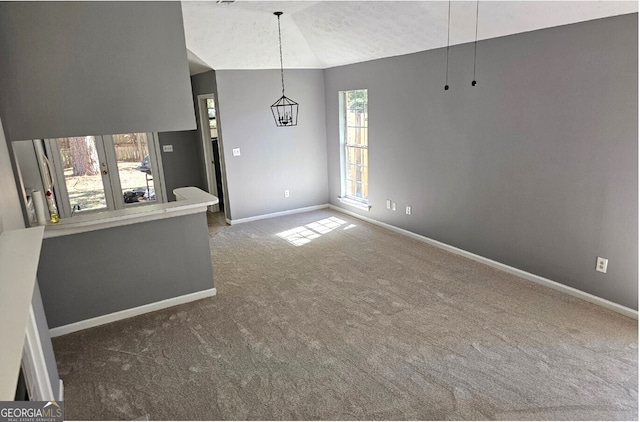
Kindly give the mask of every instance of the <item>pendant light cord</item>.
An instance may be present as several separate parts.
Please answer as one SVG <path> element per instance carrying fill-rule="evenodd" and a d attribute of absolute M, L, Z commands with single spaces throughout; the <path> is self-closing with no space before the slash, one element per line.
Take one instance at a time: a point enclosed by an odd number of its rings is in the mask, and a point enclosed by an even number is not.
<path fill-rule="evenodd" d="M 448 90 L 449 86 L 448 85 L 448 74 L 449 58 L 449 54 L 450 32 L 450 16 L 451 0 L 449 0 L 448 7 L 448 15 L 447 36 L 447 40 L 446 61 L 446 67 L 445 86 L 445 90 Z"/>
<path fill-rule="evenodd" d="M 283 97 L 285 92 L 284 81 L 283 64 L 282 45 L 281 36 L 280 19 L 280 15 L 277 15 L 278 23 L 279 44 L 280 59 L 281 69 L 281 75 L 282 91 L 282 95 Z"/>
<path fill-rule="evenodd" d="M 476 82 L 476 66 L 477 50 L 478 28 L 478 18 L 479 0 L 476 0 L 476 26 L 475 31 L 474 52 L 474 61 L 473 76 L 473 80 L 472 85 L 475 86 Z"/>

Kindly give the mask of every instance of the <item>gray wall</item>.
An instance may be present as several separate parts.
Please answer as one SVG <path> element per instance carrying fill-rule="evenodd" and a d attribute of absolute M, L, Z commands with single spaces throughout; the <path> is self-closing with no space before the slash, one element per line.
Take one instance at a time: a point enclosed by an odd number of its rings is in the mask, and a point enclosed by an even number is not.
<path fill-rule="evenodd" d="M 193 186 L 206 190 L 206 185 L 202 185 L 199 169 L 201 166 L 202 160 L 200 151 L 202 150 L 200 138 L 197 131 L 194 130 L 190 131 L 162 132 L 157 135 L 162 149 L 162 145 L 173 145 L 173 152 L 161 152 L 162 156 L 162 162 L 168 199 L 170 201 L 176 200 L 173 190 L 178 187 Z"/>
<path fill-rule="evenodd" d="M 188 68 L 180 4 L 176 2 L 117 3 L 113 2 L 80 2 L 76 3 L 0 3 L 0 108 L 8 140 L 89 134 L 195 129 L 195 119 Z M 43 245 L 39 277 L 44 308 L 52 327 L 209 288 L 213 283 L 205 214 L 193 215 L 46 240 Z M 16 185 L 9 167 L 3 167 L 2 183 Z M 19 203 L 12 203 L 4 218 L 12 214 L 21 213 Z M 1 212 L 5 215 L 5 202 L 3 197 Z"/>
<path fill-rule="evenodd" d="M 471 87 L 474 51 L 472 43 L 450 48 L 449 79 L 450 91 L 444 91 L 445 49 L 441 49 L 325 70 L 328 160 L 330 201 L 335 205 L 358 212 L 336 201 L 340 188 L 338 114 L 338 90 L 369 89 L 370 161 L 370 212 L 362 214 L 636 309 L 638 302 L 638 42 L 637 13 L 478 42 L 477 87 Z M 594 271 L 597 255 L 610 259 L 607 275 Z M 397 200 L 398 212 L 386 210 L 385 199 Z M 404 215 L 405 205 L 413 206 L 413 216 Z"/>
<path fill-rule="evenodd" d="M 0 120 L 0 234 L 4 230 L 12 230 L 24 228 L 25 226 L 22 214 L 16 183 L 12 169 L 9 146 L 5 139 L 2 120 Z"/>
<path fill-rule="evenodd" d="M 15 180 L 12 171 L 9 148 L 5 138 L 2 122 L 0 119 L 0 234 L 4 231 L 21 229 L 25 227 Z M 34 289 L 32 304 L 37 326 L 43 353 L 52 385 L 52 390 L 56 398 L 59 397 L 59 378 L 57 367 L 49 334 L 49 330 L 40 295 L 38 283 L 36 283 Z"/>
<path fill-rule="evenodd" d="M 0 109 L 8 141 L 15 140 L 97 134 L 196 129 L 190 92 L 189 74 L 180 2 L 0 2 Z"/>
<path fill-rule="evenodd" d="M 214 288 L 207 226 L 205 213 L 190 215 L 48 239 L 44 241 L 38 274 L 44 307 L 51 328 L 191 293 Z"/>
<path fill-rule="evenodd" d="M 323 70 L 285 70 L 286 95 L 300 104 L 299 122 L 296 127 L 276 128 L 269 106 L 281 96 L 280 70 L 225 70 L 216 72 L 218 95 L 220 127 L 224 146 L 224 158 L 226 166 L 228 202 L 228 215 L 233 220 L 304 207 L 327 203 L 327 167 Z M 242 156 L 232 157 L 232 148 L 240 148 Z M 290 198 L 284 198 L 284 189 L 290 189 Z"/>

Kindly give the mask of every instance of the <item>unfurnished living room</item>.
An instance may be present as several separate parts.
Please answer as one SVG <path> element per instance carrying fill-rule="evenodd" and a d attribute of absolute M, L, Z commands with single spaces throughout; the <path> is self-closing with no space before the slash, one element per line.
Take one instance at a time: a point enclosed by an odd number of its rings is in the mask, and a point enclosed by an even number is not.
<path fill-rule="evenodd" d="M 632 1 L 226 1 L 0 2 L 0 420 L 30 408 L 74 420 L 638 420 L 638 2 Z"/>

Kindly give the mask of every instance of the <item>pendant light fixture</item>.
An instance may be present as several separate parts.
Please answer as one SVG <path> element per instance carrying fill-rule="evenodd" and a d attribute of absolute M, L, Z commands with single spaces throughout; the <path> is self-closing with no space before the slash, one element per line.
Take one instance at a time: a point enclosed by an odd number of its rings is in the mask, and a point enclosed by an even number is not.
<path fill-rule="evenodd" d="M 282 81 L 282 96 L 275 102 L 271 106 L 271 110 L 277 127 L 297 126 L 298 110 L 299 104 L 285 96 L 283 64 L 282 53 L 282 46 L 280 24 L 280 17 L 284 12 L 274 12 L 273 14 L 278 18 L 278 29 L 280 53 L 281 83 Z"/>
<path fill-rule="evenodd" d="M 473 75 L 473 79 L 471 85 L 475 87 L 477 83 L 476 78 L 476 66 L 477 48 L 478 20 L 478 16 L 479 0 L 476 0 L 476 26 L 475 31 L 474 52 L 474 60 Z"/>
<path fill-rule="evenodd" d="M 444 89 L 445 91 L 449 89 L 448 80 L 448 76 L 449 54 L 450 32 L 450 18 L 451 0 L 449 0 L 448 5 L 448 16 L 447 35 L 447 39 L 446 60 L 446 67 L 445 84 Z"/>

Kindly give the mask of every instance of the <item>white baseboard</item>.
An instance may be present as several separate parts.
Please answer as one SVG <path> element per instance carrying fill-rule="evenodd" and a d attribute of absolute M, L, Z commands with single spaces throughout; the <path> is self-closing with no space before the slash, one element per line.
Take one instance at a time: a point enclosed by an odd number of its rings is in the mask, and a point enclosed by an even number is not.
<path fill-rule="evenodd" d="M 105 315 L 100 316 L 50 329 L 49 331 L 51 338 L 55 337 L 117 321 L 154 311 L 159 310 L 178 305 L 209 297 L 216 296 L 216 288 L 209 289 L 172 298 L 167 299 L 133 308 L 120 311 Z"/>
<path fill-rule="evenodd" d="M 638 311 L 632 309 L 582 291 L 551 280 L 510 266 L 441 242 L 397 227 L 344 209 L 331 204 L 329 207 L 333 210 L 344 213 L 398 233 L 440 248 L 501 270 L 533 282 L 562 292 L 608 309 L 637 320 L 638 318 Z"/>
<path fill-rule="evenodd" d="M 266 214 L 256 216 L 233 220 L 227 219 L 227 223 L 231 225 L 239 224 L 253 221 L 282 216 L 313 211 L 322 209 L 327 208 L 331 205 L 328 204 L 317 205 L 289 210 Z"/>

